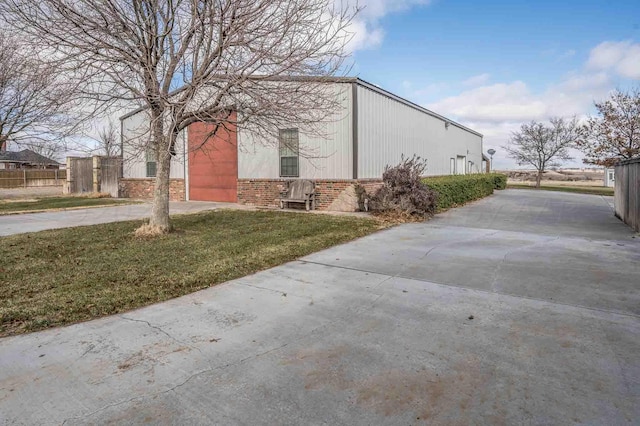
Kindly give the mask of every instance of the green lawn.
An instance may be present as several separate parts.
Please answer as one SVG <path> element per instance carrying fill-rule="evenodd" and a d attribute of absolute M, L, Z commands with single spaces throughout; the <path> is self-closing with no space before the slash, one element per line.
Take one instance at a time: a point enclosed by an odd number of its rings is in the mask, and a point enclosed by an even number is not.
<path fill-rule="evenodd" d="M 134 221 L 40 232 L 0 238 L 0 336 L 12 335 L 76 322 L 122 312 L 169 299 L 287 262 L 308 254 L 373 232 L 381 226 L 373 219 L 298 213 L 241 211 L 218 211 L 199 214 L 173 217 L 174 233 L 153 239 L 137 239 L 132 233 L 142 222 Z"/>
<path fill-rule="evenodd" d="M 66 197 L 49 197 L 32 200 L 10 201 L 0 201 L 0 215 L 13 214 L 25 212 L 33 212 L 60 209 L 100 206 L 131 203 L 130 201 L 107 198 L 94 198 L 75 196 L 70 196 Z"/>
<path fill-rule="evenodd" d="M 614 189 L 609 187 L 595 186 L 549 186 L 542 184 L 540 188 L 542 190 L 555 191 L 577 193 L 588 194 L 601 195 L 614 196 Z M 522 184 L 508 184 L 506 188 L 515 189 L 535 189 L 535 187 L 530 185 Z"/>

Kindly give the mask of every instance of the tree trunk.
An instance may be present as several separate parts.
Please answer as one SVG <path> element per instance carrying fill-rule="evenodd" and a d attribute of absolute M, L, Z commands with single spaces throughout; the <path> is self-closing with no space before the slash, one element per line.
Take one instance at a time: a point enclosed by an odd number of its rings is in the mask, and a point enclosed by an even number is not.
<path fill-rule="evenodd" d="M 543 176 L 543 172 L 542 170 L 538 170 L 538 173 L 536 177 L 536 188 L 539 189 L 540 189 L 542 176 Z"/>
<path fill-rule="evenodd" d="M 167 233 L 171 230 L 169 216 L 169 200 L 170 170 L 171 156 L 168 149 L 171 141 L 171 136 L 165 136 L 161 112 L 154 112 L 152 115 L 152 129 L 153 135 L 152 144 L 156 159 L 156 174 L 153 199 L 152 211 L 149 224 L 159 233 Z"/>
<path fill-rule="evenodd" d="M 156 227 L 161 233 L 167 233 L 171 230 L 169 218 L 169 197 L 170 175 L 170 166 L 171 156 L 167 150 L 160 149 L 158 153 L 156 165 L 156 173 L 152 212 L 150 220 L 150 225 Z"/>

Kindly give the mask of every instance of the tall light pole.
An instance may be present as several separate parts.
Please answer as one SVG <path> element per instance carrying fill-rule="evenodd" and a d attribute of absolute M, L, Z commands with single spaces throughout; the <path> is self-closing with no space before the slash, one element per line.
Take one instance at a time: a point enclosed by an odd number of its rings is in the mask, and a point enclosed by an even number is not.
<path fill-rule="evenodd" d="M 497 152 L 493 149 L 489 149 L 487 152 L 490 156 L 490 172 L 493 171 L 493 155 Z"/>

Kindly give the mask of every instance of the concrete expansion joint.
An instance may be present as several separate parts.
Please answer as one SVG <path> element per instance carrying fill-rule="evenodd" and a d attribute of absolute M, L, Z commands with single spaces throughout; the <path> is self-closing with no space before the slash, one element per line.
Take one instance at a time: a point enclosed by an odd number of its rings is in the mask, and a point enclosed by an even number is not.
<path fill-rule="evenodd" d="M 431 280 L 421 279 L 413 277 L 405 277 L 401 275 L 402 271 L 394 275 L 389 275 L 374 271 L 342 266 L 334 265 L 319 262 L 305 261 L 303 262 L 327 267 L 355 271 L 380 275 L 387 277 L 374 287 L 378 287 L 387 281 L 394 278 L 400 278 L 406 280 L 431 284 L 446 288 L 463 290 L 487 294 L 494 294 L 517 299 L 522 299 L 534 301 L 553 305 L 564 306 L 591 311 L 615 315 L 623 317 L 634 318 L 640 318 L 640 315 L 626 312 L 622 312 L 592 307 L 576 304 L 563 303 L 554 300 L 550 300 L 526 296 L 505 292 L 468 287 L 461 285 L 456 285 L 436 282 Z M 375 300 L 377 301 L 383 294 L 382 294 Z"/>
<path fill-rule="evenodd" d="M 305 296 L 301 296 L 294 294 L 271 288 L 253 285 L 251 284 L 239 282 L 240 285 L 248 287 L 271 292 L 282 296 L 285 297 L 291 296 L 292 297 L 297 297 L 303 299 L 309 299 L 309 298 Z M 286 276 L 283 278 L 292 278 L 290 277 L 286 277 Z"/>

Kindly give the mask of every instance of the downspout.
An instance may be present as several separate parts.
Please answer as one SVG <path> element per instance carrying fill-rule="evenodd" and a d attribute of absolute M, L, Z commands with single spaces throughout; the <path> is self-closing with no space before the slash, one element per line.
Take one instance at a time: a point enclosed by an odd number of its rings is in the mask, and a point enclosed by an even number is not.
<path fill-rule="evenodd" d="M 188 164 L 187 165 L 188 160 L 187 149 L 188 136 L 187 131 L 188 133 L 188 126 L 182 131 L 183 147 L 183 170 L 185 189 L 185 201 L 190 201 L 189 187 Z"/>
<path fill-rule="evenodd" d="M 120 118 L 120 154 L 121 160 L 120 164 L 119 177 L 121 180 L 124 176 L 124 120 Z"/>
<path fill-rule="evenodd" d="M 358 179 L 358 83 L 354 82 L 352 85 L 352 139 L 353 177 L 354 181 Z"/>

